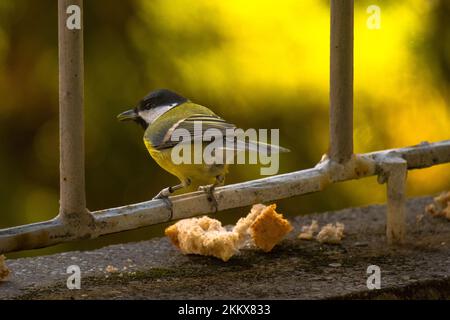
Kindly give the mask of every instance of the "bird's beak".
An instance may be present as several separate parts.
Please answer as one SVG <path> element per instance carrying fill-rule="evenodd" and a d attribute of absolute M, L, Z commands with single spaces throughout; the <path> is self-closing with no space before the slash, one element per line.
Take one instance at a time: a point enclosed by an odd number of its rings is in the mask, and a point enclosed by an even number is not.
<path fill-rule="evenodd" d="M 139 116 L 135 110 L 133 109 L 129 110 L 128 110 L 118 115 L 117 118 L 119 121 L 134 120 L 138 118 Z"/>

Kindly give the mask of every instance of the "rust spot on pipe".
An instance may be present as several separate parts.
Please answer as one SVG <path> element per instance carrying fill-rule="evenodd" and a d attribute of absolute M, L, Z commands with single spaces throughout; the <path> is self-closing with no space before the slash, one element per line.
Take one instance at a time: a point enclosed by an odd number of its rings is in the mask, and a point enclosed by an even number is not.
<path fill-rule="evenodd" d="M 16 248 L 15 250 L 27 249 L 36 248 L 41 248 L 49 245 L 48 244 L 50 239 L 49 232 L 46 230 L 41 230 L 38 232 L 19 234 L 13 239 L 12 244 Z"/>
<path fill-rule="evenodd" d="M 358 178 L 361 177 L 363 177 L 367 175 L 369 171 L 369 166 L 366 164 L 362 162 L 359 162 L 355 168 L 354 170 L 355 174 Z"/>
<path fill-rule="evenodd" d="M 325 188 L 331 184 L 332 184 L 332 181 L 329 175 L 330 174 L 323 174 L 320 176 L 319 183 L 319 188 L 320 190 L 324 190 Z"/>

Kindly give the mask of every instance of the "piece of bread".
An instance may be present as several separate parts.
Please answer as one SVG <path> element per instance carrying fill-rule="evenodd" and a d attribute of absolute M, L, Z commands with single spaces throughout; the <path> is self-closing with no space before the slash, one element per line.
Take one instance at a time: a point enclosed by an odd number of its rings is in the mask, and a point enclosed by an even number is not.
<path fill-rule="evenodd" d="M 283 216 L 275 211 L 277 205 L 273 204 L 262 209 L 260 213 L 249 227 L 249 232 L 256 246 L 266 252 L 271 251 L 276 244 L 283 239 L 285 235 L 289 233 L 293 229 L 289 221 L 283 218 Z"/>
<path fill-rule="evenodd" d="M 426 212 L 434 217 L 444 217 L 450 220 L 450 191 L 446 192 L 443 192 L 438 196 L 434 198 L 434 202 L 426 206 L 425 210 Z"/>
<path fill-rule="evenodd" d="M 184 219 L 169 227 L 165 230 L 165 234 L 167 235 L 174 245 L 178 247 L 183 254 L 197 254 L 217 257 L 225 261 L 229 260 L 232 256 L 238 252 L 239 236 L 234 232 L 227 231 L 222 225 L 220 221 L 205 216 L 200 218 Z"/>
<path fill-rule="evenodd" d="M 298 236 L 299 239 L 306 240 L 313 240 L 314 238 L 314 234 L 319 230 L 319 226 L 317 220 L 312 220 L 311 224 L 308 226 L 303 226 L 301 230 L 301 232 Z"/>
<path fill-rule="evenodd" d="M 108 265 L 105 269 L 106 272 L 111 273 L 116 273 L 120 270 L 118 268 L 111 265 Z"/>
<path fill-rule="evenodd" d="M 239 238 L 239 246 L 242 247 L 247 244 L 254 245 L 250 235 L 249 230 L 250 226 L 254 223 L 256 219 L 267 206 L 260 204 L 253 205 L 249 214 L 245 217 L 240 218 L 233 229 L 233 231 L 237 233 Z"/>
<path fill-rule="evenodd" d="M 323 227 L 316 237 L 316 238 L 320 243 L 335 244 L 339 244 L 342 240 L 344 236 L 344 224 L 338 222 L 335 225 L 331 224 L 327 224 L 327 225 Z"/>
<path fill-rule="evenodd" d="M 435 203 L 440 207 L 443 208 L 447 207 L 450 201 L 450 191 L 446 192 L 441 193 L 439 196 L 438 196 L 434 198 Z"/>
<path fill-rule="evenodd" d="M 286 234 L 292 230 L 291 224 L 275 211 L 276 206 L 272 205 L 267 207 L 261 204 L 258 204 L 253 206 L 250 212 L 246 217 L 239 219 L 233 230 L 229 231 L 222 226 L 220 221 L 206 217 L 187 219 L 182 220 L 165 229 L 165 233 L 174 245 L 178 247 L 183 254 L 196 254 L 216 257 L 221 259 L 226 262 L 234 255 L 238 253 L 240 249 L 249 243 L 258 247 L 267 252 L 271 250 Z"/>
<path fill-rule="evenodd" d="M 0 255 L 0 281 L 2 281 L 6 279 L 10 273 L 10 271 L 7 267 L 5 263 L 6 258 L 4 255 Z"/>

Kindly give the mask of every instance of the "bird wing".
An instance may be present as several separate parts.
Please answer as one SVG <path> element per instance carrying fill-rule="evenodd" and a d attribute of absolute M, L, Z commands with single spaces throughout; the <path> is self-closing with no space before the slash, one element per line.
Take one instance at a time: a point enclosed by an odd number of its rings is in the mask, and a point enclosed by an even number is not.
<path fill-rule="evenodd" d="M 235 125 L 229 123 L 220 117 L 213 115 L 195 114 L 177 122 L 168 129 L 160 143 L 154 146 L 154 148 L 159 150 L 171 148 L 180 143 L 192 143 L 196 141 L 205 141 L 204 136 L 205 132 L 210 129 L 215 129 L 219 131 L 223 137 L 231 137 L 230 135 L 231 131 L 227 132 L 227 129 L 232 129 L 236 128 Z M 180 135 L 184 138 L 186 134 L 191 138 L 187 141 L 180 139 Z"/>
<path fill-rule="evenodd" d="M 264 152 L 268 155 L 278 153 L 289 152 L 290 150 L 282 147 L 258 141 L 249 140 L 237 135 L 234 130 L 236 126 L 227 122 L 223 119 L 215 115 L 195 114 L 180 120 L 174 124 L 168 129 L 160 143 L 153 145 L 155 149 L 159 150 L 171 148 L 180 143 L 207 142 L 212 141 L 205 139 L 205 132 L 210 129 L 214 129 L 221 134 L 224 140 L 223 147 L 219 149 L 227 151 L 230 150 L 237 152 L 247 151 L 252 152 Z M 183 140 L 186 134 L 190 137 L 187 141 Z M 183 139 L 179 138 L 183 135 Z"/>

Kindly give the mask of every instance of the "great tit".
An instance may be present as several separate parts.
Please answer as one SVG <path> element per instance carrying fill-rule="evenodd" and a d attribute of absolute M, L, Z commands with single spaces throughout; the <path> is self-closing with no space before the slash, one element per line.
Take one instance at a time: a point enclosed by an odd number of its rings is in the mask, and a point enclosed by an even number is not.
<path fill-rule="evenodd" d="M 202 190 L 206 192 L 209 200 L 217 212 L 217 202 L 213 193 L 215 186 L 223 185 L 228 169 L 227 161 L 209 164 L 204 162 L 198 163 L 187 163 L 175 164 L 172 158 L 172 151 L 175 146 L 183 142 L 172 138 L 177 129 L 185 129 L 191 135 L 190 144 L 203 139 L 203 135 L 199 134 L 194 129 L 196 123 L 200 123 L 202 132 L 212 128 L 217 129 L 222 132 L 225 140 L 234 139 L 234 148 L 236 152 L 251 151 L 257 151 L 261 143 L 250 141 L 238 141 L 236 137 L 230 136 L 229 129 L 236 129 L 234 125 L 227 122 L 206 107 L 194 103 L 182 96 L 167 89 L 160 89 L 151 92 L 139 102 L 135 108 L 122 113 L 117 116 L 119 121 L 132 120 L 139 124 L 145 130 L 143 140 L 152 158 L 165 170 L 174 175 L 180 180 L 180 184 L 162 189 L 153 199 L 163 199 L 171 211 L 170 221 L 172 217 L 172 204 L 168 197 L 176 191 L 182 189 L 187 191 Z M 269 152 L 289 152 L 284 148 L 267 144 L 262 144 L 269 147 Z"/>

